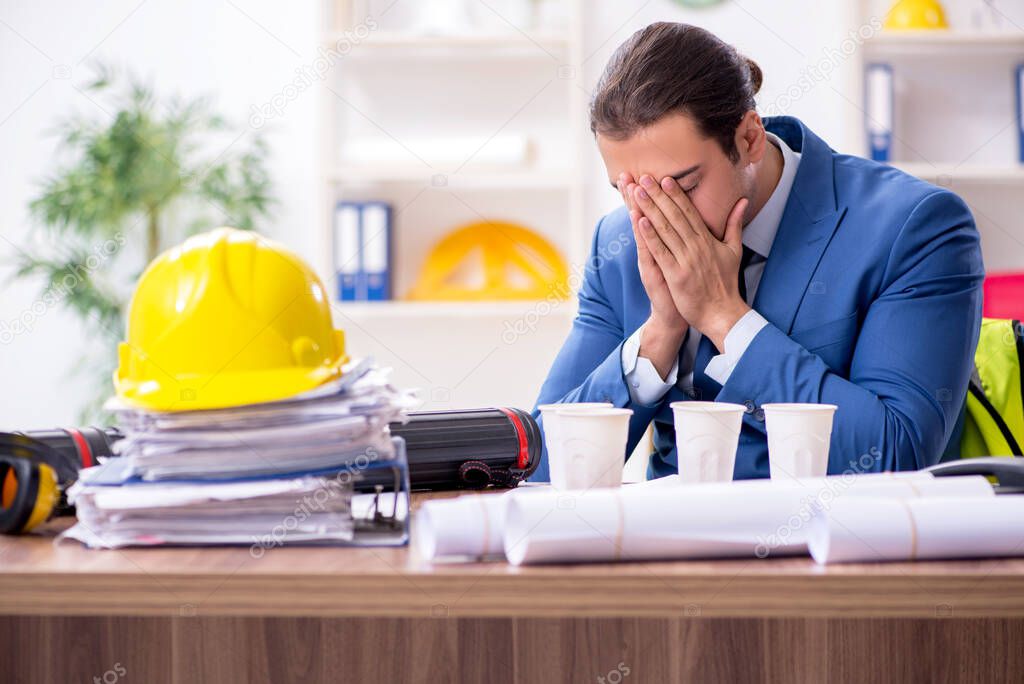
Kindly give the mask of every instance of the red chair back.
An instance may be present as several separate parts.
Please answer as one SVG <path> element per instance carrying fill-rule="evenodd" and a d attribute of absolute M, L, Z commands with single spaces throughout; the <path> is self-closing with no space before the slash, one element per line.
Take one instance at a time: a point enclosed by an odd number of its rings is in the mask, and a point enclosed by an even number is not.
<path fill-rule="evenodd" d="M 995 318 L 1024 320 L 1024 272 L 987 273 L 984 283 L 984 292 L 983 315 L 988 318 Z"/>

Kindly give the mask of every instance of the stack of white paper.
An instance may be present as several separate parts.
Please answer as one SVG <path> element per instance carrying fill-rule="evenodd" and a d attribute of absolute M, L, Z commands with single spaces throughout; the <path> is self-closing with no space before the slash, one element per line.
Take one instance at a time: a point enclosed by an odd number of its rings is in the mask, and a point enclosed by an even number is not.
<path fill-rule="evenodd" d="M 68 494 L 80 521 L 64 535 L 94 547 L 113 548 L 131 545 L 186 544 L 248 544 L 261 549 L 287 543 L 349 543 L 358 529 L 379 537 L 382 543 L 399 543 L 406 538 L 405 507 L 408 487 L 403 442 L 390 436 L 389 423 L 401 419 L 413 400 L 412 393 L 398 391 L 387 382 L 387 371 L 366 360 L 346 365 L 341 379 L 289 400 L 227 409 L 157 413 L 138 410 L 112 402 L 125 437 L 114 446 L 120 456 L 83 472 Z M 370 495 L 373 503 L 356 506 L 353 483 L 371 477 L 395 483 L 390 512 L 381 510 L 382 496 Z"/>
<path fill-rule="evenodd" d="M 247 544 L 259 551 L 286 543 L 321 544 L 352 541 L 355 530 L 355 521 L 373 520 L 378 513 L 400 521 L 407 517 L 408 497 L 394 493 L 354 494 L 350 482 L 333 478 L 303 477 L 297 478 L 224 483 L 195 483 L 185 487 L 175 484 L 139 484 L 132 486 L 92 486 L 81 480 L 68 489 L 69 501 L 77 506 L 78 523 L 60 537 L 77 540 L 95 548 L 176 544 L 182 545 Z"/>
<path fill-rule="evenodd" d="M 306 477 L 297 479 L 256 480 L 251 482 L 174 484 L 139 484 L 132 486 L 93 486 L 81 481 L 69 488 L 69 501 L 75 505 L 78 523 L 64 534 L 93 547 L 108 548 L 142 545 L 178 544 L 254 544 L 264 548 L 285 543 L 344 541 L 352 539 L 354 524 L 351 511 L 352 488 L 350 483 L 340 483 L 323 478 Z"/>
<path fill-rule="evenodd" d="M 361 460 L 382 461 L 394 457 L 387 424 L 401 418 L 403 410 L 413 405 L 411 394 L 398 391 L 388 383 L 387 372 L 366 361 L 350 364 L 341 379 L 311 393 L 286 401 L 215 410 L 154 413 L 113 405 L 125 437 L 114 446 L 129 465 L 131 475 L 147 480 L 186 479 L 222 479 L 325 470 L 356 463 Z"/>
<path fill-rule="evenodd" d="M 819 563 L 890 561 L 1015 556 L 1024 556 L 1024 496 L 1009 495 L 982 499 L 942 499 L 898 500 L 871 498 L 839 501 L 829 509 L 817 512 L 811 523 L 808 544 L 812 556 Z"/>

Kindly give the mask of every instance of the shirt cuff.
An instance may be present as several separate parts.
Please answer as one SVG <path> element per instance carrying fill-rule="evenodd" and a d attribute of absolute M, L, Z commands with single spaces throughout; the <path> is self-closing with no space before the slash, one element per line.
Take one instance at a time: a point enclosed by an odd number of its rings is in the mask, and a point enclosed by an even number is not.
<path fill-rule="evenodd" d="M 622 347 L 621 358 L 623 371 L 628 390 L 632 401 L 637 404 L 650 406 L 660 400 L 676 382 L 679 362 L 677 357 L 664 382 L 649 359 L 638 356 L 640 345 L 640 335 L 641 329 L 637 329 L 626 341 Z"/>
<path fill-rule="evenodd" d="M 727 334 L 724 341 L 724 353 L 716 355 L 710 359 L 704 371 L 707 376 L 724 386 L 735 367 L 739 362 L 756 335 L 769 322 L 756 311 L 752 309 L 737 321 Z"/>

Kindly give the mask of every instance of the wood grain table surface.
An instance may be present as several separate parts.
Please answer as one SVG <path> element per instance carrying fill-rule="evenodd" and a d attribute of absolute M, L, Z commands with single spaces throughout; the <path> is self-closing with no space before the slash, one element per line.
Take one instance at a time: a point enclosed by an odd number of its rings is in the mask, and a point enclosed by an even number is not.
<path fill-rule="evenodd" d="M 70 522 L 58 519 L 31 536 L 0 538 L 0 614 L 177 616 L 186 613 L 215 616 L 251 616 L 512 617 L 917 617 L 1024 617 L 1024 559 L 861 564 L 819 566 L 809 558 L 651 562 L 514 567 L 503 562 L 431 563 L 420 558 L 414 548 L 271 548 L 258 558 L 247 548 L 175 548 L 89 550 L 72 541 L 54 545 L 54 536 Z M 413 509 L 425 499 L 443 495 L 414 495 Z"/>
<path fill-rule="evenodd" d="M 52 540 L 71 521 L 55 521 L 33 536 L 0 538 L 0 656 L 4 682 L 146 682 L 150 684 L 321 682 L 622 682 L 626 684 L 654 682 L 1019 682 L 1024 666 L 1024 559 L 818 566 L 809 558 L 536 566 L 517 568 L 502 562 L 428 564 L 411 548 L 274 548 L 255 558 L 247 548 L 165 548 L 100 551 Z M 440 495 L 415 495 L 413 509 L 425 499 Z"/>

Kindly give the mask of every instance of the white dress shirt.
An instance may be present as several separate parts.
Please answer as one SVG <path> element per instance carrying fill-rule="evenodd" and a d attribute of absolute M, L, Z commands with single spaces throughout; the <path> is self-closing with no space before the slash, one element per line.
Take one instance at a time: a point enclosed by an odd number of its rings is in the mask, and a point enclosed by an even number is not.
<path fill-rule="evenodd" d="M 692 391 L 693 367 L 701 337 L 700 332 L 690 326 L 684 341 L 680 362 L 679 354 L 666 379 L 662 379 L 649 359 L 638 357 L 640 342 L 640 328 L 622 346 L 621 359 L 624 375 L 633 402 L 643 405 L 654 405 L 675 384 L 688 393 Z M 767 139 L 782 151 L 783 167 L 779 182 L 767 202 L 743 230 L 742 243 L 763 258 L 751 263 L 744 272 L 748 305 L 753 301 L 791 190 L 801 155 L 791 149 L 776 135 L 766 131 Z M 725 351 L 711 358 L 705 370 L 705 374 L 723 386 L 752 340 L 767 322 L 759 313 L 751 309 L 728 332 L 724 341 Z M 684 376 L 678 379 L 680 367 L 686 370 Z"/>

